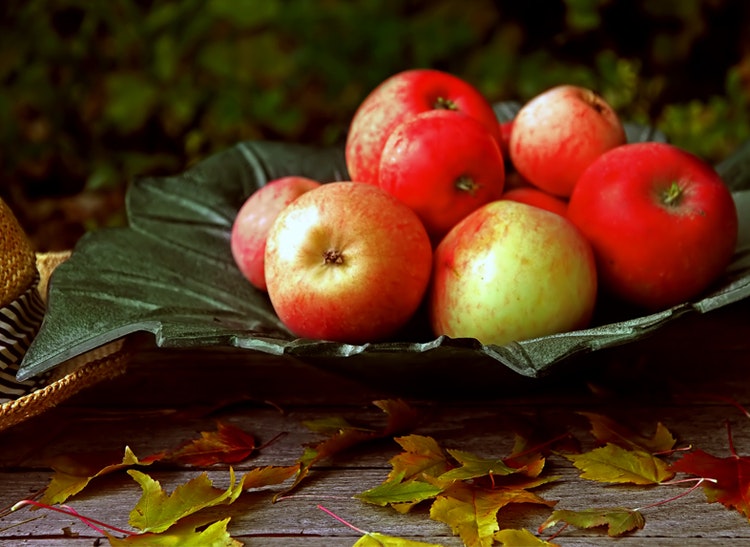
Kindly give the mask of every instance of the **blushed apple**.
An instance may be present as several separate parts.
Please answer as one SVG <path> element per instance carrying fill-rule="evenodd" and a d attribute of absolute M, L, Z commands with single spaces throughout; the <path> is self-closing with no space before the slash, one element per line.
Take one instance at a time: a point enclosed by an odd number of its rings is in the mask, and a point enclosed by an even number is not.
<path fill-rule="evenodd" d="M 255 288 L 265 291 L 264 257 L 267 236 L 273 222 L 281 211 L 295 199 L 304 193 L 320 186 L 319 182 L 300 176 L 287 176 L 269 182 L 252 193 L 241 206 L 234 220 L 230 236 L 230 243 L 233 259 L 244 276 Z"/>
<path fill-rule="evenodd" d="M 410 320 L 422 302 L 429 281 L 432 261 L 432 246 L 424 226 L 414 212 L 396 198 L 377 186 L 364 183 L 340 181 L 326 184 L 302 195 L 282 211 L 274 223 L 268 236 L 265 258 L 265 273 L 270 300 L 280 320 L 298 337 L 348 343 L 361 343 L 382 340 L 392 335 Z"/>
<path fill-rule="evenodd" d="M 504 159 L 506 163 L 510 163 L 511 161 L 509 150 L 510 150 L 510 139 L 512 132 L 513 124 L 514 120 L 508 120 L 499 124 L 500 130 L 500 147 L 503 154 Z"/>
<path fill-rule="evenodd" d="M 388 78 L 369 93 L 359 106 L 351 121 L 345 148 L 345 158 L 351 180 L 378 185 L 381 154 L 386 141 L 395 127 L 414 115 L 431 110 L 441 109 L 456 110 L 481 122 L 499 142 L 500 130 L 497 118 L 490 103 L 476 87 L 459 77 L 442 71 L 430 69 L 411 69 L 396 74 Z"/>
<path fill-rule="evenodd" d="M 507 200 L 498 200 L 483 206 L 466 217 L 450 231 L 435 250 L 432 282 L 429 297 L 430 322 L 434 333 L 455 338 L 466 337 L 475 338 L 485 344 L 501 345 L 585 327 L 592 318 L 597 292 L 597 275 L 591 246 L 573 224 L 559 215 L 530 205 Z"/>
<path fill-rule="evenodd" d="M 591 242 L 596 255 L 602 288 L 619 299 L 646 309 L 657 310 L 686 302 L 707 289 L 725 270 L 733 256 L 738 238 L 738 214 L 730 191 L 713 168 L 697 156 L 670 144 L 655 142 L 625 144 L 602 155 L 582 175 L 570 199 L 568 217 Z"/>
<path fill-rule="evenodd" d="M 569 197 L 580 175 L 602 153 L 626 142 L 626 135 L 619 117 L 612 107 L 600 96 L 589 89 L 572 85 L 560 85 L 552 88 L 536 96 L 522 106 L 514 120 L 510 138 L 509 152 L 513 166 L 526 180 L 545 191 L 558 196 Z"/>
<path fill-rule="evenodd" d="M 559 197 L 543 191 L 541 189 L 529 186 L 521 186 L 512 188 L 503 193 L 500 199 L 505 199 L 528 204 L 550 211 L 565 217 L 567 213 L 568 202 Z"/>
<path fill-rule="evenodd" d="M 497 140 L 479 121 L 456 111 L 446 110 L 434 110 L 415 115 L 395 128 L 386 142 L 382 153 L 379 172 L 379 186 L 395 196 L 417 213 L 435 244 L 459 221 L 475 209 L 488 202 L 499 198 L 503 190 L 505 174 L 503 157 Z"/>

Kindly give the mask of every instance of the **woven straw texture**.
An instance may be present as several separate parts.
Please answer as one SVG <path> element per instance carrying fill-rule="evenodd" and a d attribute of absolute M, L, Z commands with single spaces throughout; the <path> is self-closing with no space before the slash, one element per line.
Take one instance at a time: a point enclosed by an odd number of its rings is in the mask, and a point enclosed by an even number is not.
<path fill-rule="evenodd" d="M 25 233 L 12 212 L 4 201 L 0 198 L 0 306 L 4 306 L 17 298 L 34 282 L 36 275 L 36 259 L 35 254 Z"/>
<path fill-rule="evenodd" d="M 125 372 L 129 356 L 128 352 L 123 348 L 123 343 L 120 341 L 103 348 L 104 356 L 97 358 L 97 351 L 81 356 L 75 366 L 70 366 L 71 371 L 51 383 L 16 400 L 0 405 L 0 432 L 8 428 L 51 409 L 82 390 L 88 388 L 105 380 L 117 377 Z"/>

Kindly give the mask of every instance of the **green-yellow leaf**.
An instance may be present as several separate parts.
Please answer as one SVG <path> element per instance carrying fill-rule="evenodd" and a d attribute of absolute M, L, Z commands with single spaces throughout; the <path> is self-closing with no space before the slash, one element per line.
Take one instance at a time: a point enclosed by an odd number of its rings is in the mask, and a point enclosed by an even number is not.
<path fill-rule="evenodd" d="M 608 483 L 626 483 L 642 485 L 658 484 L 674 477 L 674 473 L 664 461 L 649 453 L 639 449 L 629 450 L 614 444 L 609 443 L 604 446 L 585 453 L 565 456 L 581 471 L 581 478 Z"/>
<path fill-rule="evenodd" d="M 226 530 L 230 517 L 213 523 L 202 530 L 198 531 L 199 524 L 183 521 L 176 524 L 166 532 L 157 533 L 148 532 L 123 538 L 117 538 L 107 533 L 107 539 L 112 547 L 173 547 L 178 545 L 182 547 L 242 547 L 243 543 L 233 539 Z"/>
<path fill-rule="evenodd" d="M 532 503 L 552 506 L 555 502 L 548 501 L 527 490 L 522 489 L 500 488 L 493 490 L 479 489 L 458 481 L 437 497 L 431 506 L 430 517 L 434 520 L 448 524 L 451 528 L 454 534 L 459 536 L 467 547 L 490 547 L 494 541 L 494 534 L 499 531 L 497 514 L 500 509 L 512 503 Z"/>
<path fill-rule="evenodd" d="M 401 481 L 402 476 L 393 481 L 387 481 L 382 484 L 355 496 L 364 502 L 380 506 L 385 506 L 391 504 L 400 504 L 407 503 L 411 504 L 433 498 L 443 490 L 442 487 L 416 480 Z"/>
<path fill-rule="evenodd" d="M 389 474 L 388 479 L 393 481 L 395 477 L 401 475 L 406 481 L 423 475 L 436 477 L 447 471 L 450 467 L 446 454 L 433 437 L 412 434 L 407 436 L 398 437 L 394 440 L 405 450 L 391 459 L 392 470 Z"/>
<path fill-rule="evenodd" d="M 439 480 L 466 480 L 486 476 L 503 476 L 515 473 L 517 469 L 507 466 L 501 459 L 483 458 L 469 452 L 449 449 L 448 452 L 460 465 L 460 467 L 450 470 L 440 476 Z"/>
<path fill-rule="evenodd" d="M 52 464 L 55 474 L 44 492 L 41 502 L 51 505 L 63 503 L 69 498 L 83 490 L 94 478 L 136 465 L 148 465 L 158 460 L 159 456 L 153 456 L 140 460 L 126 445 L 123 457 L 120 462 L 114 463 L 108 456 L 106 462 L 96 454 L 83 454 L 76 456 L 59 456 Z"/>
<path fill-rule="evenodd" d="M 430 514 L 431 519 L 449 524 L 454 534 L 459 536 L 467 547 L 490 547 L 494 541 L 493 536 L 498 530 L 497 511 L 502 507 L 480 498 L 470 501 L 466 501 L 445 496 L 436 498 L 431 507 Z"/>
<path fill-rule="evenodd" d="M 444 547 L 443 545 L 410 540 L 402 538 L 390 536 L 378 533 L 367 533 L 358 540 L 352 547 Z"/>
<path fill-rule="evenodd" d="M 561 521 L 582 529 L 606 526 L 609 536 L 616 537 L 636 529 L 641 529 L 645 524 L 645 519 L 639 511 L 625 508 L 617 507 L 613 508 L 597 508 L 578 511 L 566 510 L 556 510 L 539 526 L 539 532 L 554 526 Z"/>
<path fill-rule="evenodd" d="M 587 417 L 591 425 L 591 431 L 594 437 L 600 442 L 617 444 L 625 448 L 640 449 L 652 453 L 666 452 L 672 449 L 676 443 L 676 439 L 668 429 L 661 422 L 657 423 L 655 432 L 653 436 L 647 437 L 635 432 L 604 415 L 588 412 L 578 412 L 583 416 Z"/>
<path fill-rule="evenodd" d="M 543 540 L 526 529 L 504 529 L 494 533 L 494 540 L 505 547 L 559 547 L 557 544 Z"/>
<path fill-rule="evenodd" d="M 230 486 L 225 490 L 214 487 L 208 476 L 205 472 L 187 482 L 176 487 L 171 494 L 167 494 L 162 488 L 159 482 L 148 475 L 136 470 L 129 470 L 128 473 L 138 482 L 142 489 L 142 495 L 130 514 L 129 523 L 134 527 L 146 532 L 162 532 L 170 528 L 179 520 L 200 510 L 226 502 L 231 499 L 236 492 L 236 482 L 234 472 L 230 467 Z"/>

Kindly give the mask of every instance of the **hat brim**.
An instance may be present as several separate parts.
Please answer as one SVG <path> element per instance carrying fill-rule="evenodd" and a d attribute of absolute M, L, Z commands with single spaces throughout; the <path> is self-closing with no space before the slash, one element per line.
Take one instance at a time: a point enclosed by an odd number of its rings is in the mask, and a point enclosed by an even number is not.
<path fill-rule="evenodd" d="M 106 380 L 114 378 L 125 372 L 130 355 L 125 343 L 125 338 L 110 343 L 74 358 L 58 367 L 45 385 L 19 398 L 0 404 L 0 432 L 40 414 L 58 405 L 81 391 Z M 70 251 L 37 253 L 37 266 L 40 276 L 38 288 L 41 296 L 46 301 L 47 288 L 49 280 L 55 268 L 70 256 Z"/>

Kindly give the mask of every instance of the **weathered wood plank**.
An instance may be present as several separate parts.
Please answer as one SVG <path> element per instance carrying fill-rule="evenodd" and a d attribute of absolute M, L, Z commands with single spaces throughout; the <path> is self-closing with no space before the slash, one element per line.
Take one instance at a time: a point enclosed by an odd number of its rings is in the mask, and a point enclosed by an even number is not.
<path fill-rule="evenodd" d="M 326 468 L 314 471 L 298 490 L 274 504 L 270 498 L 279 488 L 245 494 L 231 506 L 209 510 L 217 519 L 232 516 L 231 530 L 237 535 L 270 536 L 283 535 L 287 536 L 306 535 L 329 537 L 349 535 L 351 531 L 317 508 L 321 504 L 361 529 L 401 536 L 423 536 L 436 537 L 450 533 L 446 525 L 429 519 L 424 509 L 403 516 L 390 509 L 365 504 L 353 496 L 380 483 L 385 478 L 386 470 Z M 694 538 L 703 537 L 750 537 L 750 524 L 737 513 L 717 504 L 707 504 L 701 491 L 696 492 L 665 505 L 645 510 L 646 527 L 634 536 L 643 538 L 672 537 Z M 589 481 L 578 480 L 575 469 L 560 466 L 554 470 L 562 480 L 534 491 L 546 499 L 558 501 L 557 508 L 582 509 L 594 507 L 644 507 L 684 492 L 686 487 L 635 488 L 627 486 L 605 486 Z M 128 528 L 128 514 L 140 496 L 140 487 L 123 472 L 99 480 L 68 503 L 82 514 L 124 528 Z M 36 511 L 20 510 L 0 520 L 4 529 L 0 537 L 37 536 L 51 537 L 60 534 L 64 526 L 83 534 L 87 529 L 68 516 Z M 501 511 L 499 518 L 501 526 L 511 528 L 526 527 L 534 531 L 550 513 L 548 508 L 525 505 Z M 39 487 L 44 481 L 42 472 L 0 473 L 0 483 L 5 485 L 6 499 L 20 499 Z M 199 474 L 200 470 L 180 471 L 160 471 L 148 469 L 148 473 L 158 480 L 167 491 Z M 229 479 L 228 471 L 211 470 L 209 475 L 217 487 L 227 487 Z M 603 542 L 607 539 L 600 534 L 567 529 L 564 537 L 592 536 Z M 41 514 L 43 518 L 25 521 Z"/>
<path fill-rule="evenodd" d="M 497 394 L 446 390 L 406 397 L 425 418 L 415 432 L 432 436 L 445 446 L 497 457 L 508 455 L 517 432 L 547 435 L 567 431 L 579 438 L 585 448 L 593 446 L 587 421 L 578 411 L 599 412 L 650 436 L 661 421 L 678 437 L 678 447 L 694 446 L 720 457 L 730 455 L 726 421 L 731 421 L 734 445 L 740 454 L 750 455 L 750 421 L 723 396 L 750 407 L 750 306 L 744 304 L 712 313 L 712 321 L 690 320 L 635 348 L 622 348 L 582 374 L 539 382 L 524 390 L 497 385 Z M 304 366 L 270 360 L 255 363 L 240 374 L 231 363 L 216 368 L 217 376 L 202 384 L 205 371 L 198 355 L 194 361 L 180 361 L 181 374 L 174 375 L 175 361 L 153 362 L 111 383 L 81 395 L 42 416 L 0 433 L 0 506 L 11 505 L 46 485 L 51 475 L 50 464 L 59 454 L 106 450 L 120 456 L 127 444 L 141 457 L 171 447 L 215 428 L 216 420 L 225 420 L 255 435 L 259 443 L 274 441 L 236 468 L 239 474 L 255 466 L 292 464 L 299 458 L 304 445 L 324 438 L 305 427 L 304 421 L 341 415 L 353 422 L 383 424 L 385 417 L 371 402 L 395 394 Z M 383 441 L 356 448 L 321 464 L 292 496 L 272 505 L 270 491 L 244 494 L 234 505 L 214 510 L 217 517 L 231 515 L 230 532 L 247 545 L 279 546 L 284 545 L 326 546 L 353 545 L 358 535 L 317 508 L 320 503 L 360 528 L 450 546 L 461 545 L 446 525 L 430 520 L 423 508 L 405 516 L 389 509 L 365 505 L 353 496 L 381 482 L 390 468 L 389 460 L 400 448 L 393 441 Z M 730 541 L 750 544 L 750 523 L 736 512 L 708 502 L 700 489 L 680 499 L 645 510 L 646 528 L 626 538 L 610 539 L 601 531 L 580 531 L 569 526 L 557 540 L 562 546 L 656 544 L 666 546 L 720 545 Z M 645 507 L 685 491 L 690 485 L 643 488 L 604 485 L 580 479 L 568 461 L 556 455 L 547 464 L 562 479 L 535 491 L 564 510 L 608 506 Z M 74 547 L 94 545 L 98 534 L 69 516 L 25 509 L 0 517 L 0 546 Z M 97 480 L 69 502 L 83 514 L 127 528 L 128 514 L 141 493 L 137 484 L 123 472 Z M 527 527 L 534 531 L 550 512 L 547 508 L 524 505 L 501 510 L 502 527 Z M 200 469 L 154 467 L 147 470 L 169 490 L 200 473 Z M 207 470 L 218 486 L 227 486 L 227 469 L 213 468 Z M 64 537 L 65 529 L 80 537 Z"/>
<path fill-rule="evenodd" d="M 259 445 L 271 441 L 270 445 L 260 448 L 246 465 L 285 465 L 293 463 L 300 456 L 303 445 L 326 438 L 305 427 L 305 421 L 328 417 L 343 417 L 352 422 L 382 426 L 386 417 L 366 401 L 360 406 L 302 407 L 291 408 L 284 414 L 271 407 L 244 407 L 208 416 L 179 416 L 173 413 L 126 411 L 103 413 L 88 409 L 66 409 L 66 413 L 43 417 L 0 434 L 0 468 L 47 468 L 56 455 L 108 451 L 120 455 L 127 445 L 141 457 L 173 447 L 185 441 L 198 437 L 200 432 L 215 430 L 217 420 L 223 420 L 239 427 L 255 436 Z M 728 454 L 728 437 L 725 421 L 734 422 L 732 433 L 738 450 L 750 450 L 750 424 L 738 410 L 728 403 L 684 406 L 645 406 L 637 401 L 618 400 L 609 405 L 606 400 L 595 403 L 590 400 L 576 405 L 521 404 L 515 405 L 502 402 L 440 404 L 416 401 L 412 404 L 424 418 L 415 433 L 433 436 L 447 446 L 498 456 L 506 456 L 514 440 L 514 432 L 544 424 L 554 433 L 568 431 L 584 442 L 591 442 L 588 420 L 578 412 L 589 411 L 606 415 L 647 435 L 653 434 L 657 422 L 662 422 L 678 437 L 678 445 L 690 445 L 712 450 L 717 455 Z M 344 467 L 388 467 L 388 458 L 399 449 L 394 442 L 382 442 L 344 455 L 334 463 Z"/>
<path fill-rule="evenodd" d="M 333 537 L 297 536 L 276 537 L 234 536 L 236 540 L 242 542 L 247 547 L 351 547 L 360 536 Z M 104 547 L 108 543 L 99 536 L 89 535 L 76 538 L 16 538 L 4 539 L 0 538 L 0 547 Z M 696 538 L 692 539 L 654 538 L 647 544 L 662 547 L 724 547 L 730 542 L 733 546 L 745 544 L 729 538 Z M 598 547 L 603 544 L 596 538 L 586 538 L 565 537 L 555 540 L 563 547 Z M 461 545 L 460 541 L 456 542 L 455 538 L 418 536 L 406 538 L 408 539 L 452 547 Z M 645 544 L 643 538 L 625 538 L 618 539 L 616 544 L 620 547 L 641 547 Z"/>

